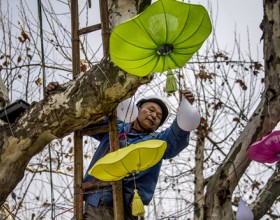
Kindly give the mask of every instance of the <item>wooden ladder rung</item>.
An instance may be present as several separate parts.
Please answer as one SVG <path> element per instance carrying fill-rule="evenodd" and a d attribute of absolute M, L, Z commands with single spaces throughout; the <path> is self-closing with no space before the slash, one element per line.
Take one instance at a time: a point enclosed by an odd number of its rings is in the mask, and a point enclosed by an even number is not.
<path fill-rule="evenodd" d="M 78 31 L 78 35 L 82 35 L 92 32 L 99 30 L 101 30 L 101 23 L 97 24 L 89 26 L 82 28 L 79 30 Z"/>
<path fill-rule="evenodd" d="M 82 184 L 82 189 L 87 190 L 85 189 L 90 189 L 94 188 L 99 189 L 97 188 L 111 186 L 115 183 L 112 181 L 99 181 L 97 182 L 87 182 Z"/>
<path fill-rule="evenodd" d="M 84 136 L 85 135 L 90 136 L 96 134 L 102 133 L 109 132 L 109 126 L 107 125 L 103 126 L 95 127 L 87 127 L 79 131 L 82 133 L 80 134 Z"/>

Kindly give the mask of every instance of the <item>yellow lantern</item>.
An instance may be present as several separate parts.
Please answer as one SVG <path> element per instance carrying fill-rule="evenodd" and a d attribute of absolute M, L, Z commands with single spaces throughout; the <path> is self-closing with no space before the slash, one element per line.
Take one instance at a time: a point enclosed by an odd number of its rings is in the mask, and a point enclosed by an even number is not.
<path fill-rule="evenodd" d="M 133 173 L 137 173 L 151 167 L 160 161 L 166 149 L 167 145 L 166 141 L 158 140 L 149 140 L 127 146 L 116 151 L 109 153 L 102 158 L 97 161 L 93 167 L 89 170 L 89 174 L 100 180 L 105 181 L 116 181 L 128 176 Z"/>
<path fill-rule="evenodd" d="M 109 153 L 102 158 L 97 161 L 93 167 L 89 170 L 89 174 L 100 180 L 107 181 L 114 181 L 119 180 L 131 174 L 135 177 L 135 174 L 139 172 L 147 169 L 153 166 L 161 160 L 168 144 L 164 141 L 160 140 L 149 140 L 127 146 L 116 151 Z M 134 196 L 132 202 L 132 215 L 136 216 L 143 215 L 145 211 L 143 203 L 138 193 L 136 185 L 135 178 L 134 179 L 134 183 L 135 187 L 134 192 Z"/>

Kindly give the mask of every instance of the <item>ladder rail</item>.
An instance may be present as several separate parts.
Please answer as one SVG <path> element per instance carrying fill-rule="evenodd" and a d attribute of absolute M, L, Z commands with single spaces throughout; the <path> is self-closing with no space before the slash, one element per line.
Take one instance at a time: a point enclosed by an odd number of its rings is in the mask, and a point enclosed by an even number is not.
<path fill-rule="evenodd" d="M 83 135 L 92 135 L 96 133 L 109 132 L 111 151 L 119 150 L 117 118 L 116 109 L 108 116 L 109 121 L 109 125 L 100 127 L 90 128 L 74 132 L 74 220 L 83 220 L 83 192 L 86 188 L 112 185 L 114 216 L 114 220 L 122 220 L 124 216 L 122 185 L 122 180 L 111 182 L 99 182 L 95 184 L 84 183 L 82 182 L 83 176 Z M 109 38 L 110 34 L 108 14 L 108 4 L 107 0 L 99 0 L 101 23 L 79 29 L 78 0 L 71 0 L 71 15 L 72 47 L 72 58 L 73 78 L 75 79 L 80 72 L 80 45 L 79 36 L 85 34 L 101 29 L 104 57 L 109 57 Z"/>

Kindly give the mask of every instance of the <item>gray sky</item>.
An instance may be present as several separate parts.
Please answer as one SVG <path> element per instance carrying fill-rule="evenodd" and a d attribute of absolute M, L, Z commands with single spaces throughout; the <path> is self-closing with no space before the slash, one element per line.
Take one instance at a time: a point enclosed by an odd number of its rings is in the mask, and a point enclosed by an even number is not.
<path fill-rule="evenodd" d="M 262 46 L 263 42 L 259 42 L 262 35 L 262 32 L 259 27 L 263 17 L 263 0 L 214 0 L 210 1 L 206 0 L 190 0 L 189 2 L 193 4 L 202 4 L 208 9 L 209 13 L 211 13 L 208 8 L 209 2 L 212 4 L 213 18 L 216 23 L 216 33 L 218 37 L 218 42 L 221 50 L 231 50 L 235 40 L 234 32 L 236 32 L 237 39 L 240 40 L 240 45 L 246 56 L 248 52 L 248 32 L 250 40 L 251 50 L 254 57 L 260 60 L 263 58 L 262 53 Z"/>
<path fill-rule="evenodd" d="M 183 0 L 186 2 L 193 4 L 200 4 L 205 6 L 209 13 L 212 14 L 213 22 L 213 27 L 215 25 L 218 42 L 220 49 L 226 51 L 230 51 L 233 47 L 235 38 L 234 33 L 236 32 L 237 39 L 240 41 L 240 46 L 244 55 L 248 55 L 248 32 L 249 34 L 250 44 L 252 53 L 254 58 L 260 60 L 261 62 L 263 58 L 262 53 L 262 46 L 263 42 L 259 42 L 262 35 L 262 32 L 259 27 L 263 17 L 263 0 Z M 92 5 L 97 7 L 93 7 L 90 9 L 91 13 L 91 24 L 99 23 L 99 12 L 98 8 L 99 2 L 98 0 L 92 0 Z M 95 33 L 96 37 L 100 40 L 100 33 Z M 157 0 L 152 0 L 153 3 Z M 82 21 L 82 14 L 80 18 Z"/>

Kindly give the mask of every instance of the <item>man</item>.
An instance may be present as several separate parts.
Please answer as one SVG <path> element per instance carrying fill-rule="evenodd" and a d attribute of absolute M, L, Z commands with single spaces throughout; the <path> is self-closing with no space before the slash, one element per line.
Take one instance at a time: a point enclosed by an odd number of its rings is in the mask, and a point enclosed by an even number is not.
<path fill-rule="evenodd" d="M 163 157 L 157 164 L 152 167 L 138 173 L 133 177 L 132 175 L 123 179 L 123 192 L 125 220 L 134 220 L 139 219 L 131 214 L 131 204 L 134 192 L 134 177 L 137 184 L 137 189 L 144 205 L 148 205 L 152 198 L 155 190 L 162 163 L 162 159 L 169 159 L 174 157 L 180 153 L 189 143 L 189 139 L 190 131 L 181 129 L 185 126 L 179 126 L 182 122 L 178 123 L 176 118 L 173 122 L 170 127 L 163 131 L 159 132 L 155 132 L 167 119 L 170 113 L 168 106 L 162 98 L 154 96 L 142 99 L 137 103 L 138 111 L 138 115 L 135 121 L 131 123 L 125 123 L 121 121 L 118 121 L 118 130 L 119 134 L 123 134 L 119 140 L 120 148 L 125 147 L 129 145 L 148 140 L 155 139 L 163 140 L 167 142 L 167 147 Z M 85 204 L 85 208 L 84 219 L 105 220 L 114 219 L 113 210 L 113 199 L 111 187 L 103 187 L 105 188 L 92 189 L 86 190 L 84 198 Z M 97 161 L 108 153 L 110 149 L 109 135 L 107 131 L 106 133 L 98 134 L 91 136 L 100 142 L 92 159 L 84 178 L 84 182 L 93 182 L 98 180 L 88 174 L 89 170 Z M 186 90 L 181 93 L 191 104 L 194 102 L 194 96 L 190 91 Z M 181 119 L 183 114 L 188 114 L 187 109 L 181 108 L 180 109 L 177 116 L 181 113 Z M 48 85 L 47 91 L 55 88 L 55 85 Z M 95 125 L 96 127 L 108 122 L 106 120 L 102 122 Z M 198 114 L 196 111 L 191 114 Z M 189 123 L 186 121 L 182 123 Z"/>
<path fill-rule="evenodd" d="M 166 103 L 159 98 L 152 97 L 140 100 L 137 104 L 138 110 L 138 115 L 136 120 L 131 123 L 118 122 L 119 134 L 124 134 L 120 140 L 120 148 L 143 141 L 154 139 L 159 139 L 167 142 L 167 149 L 162 159 L 169 159 L 177 155 L 188 145 L 190 132 L 182 130 L 178 125 L 176 118 L 171 126 L 165 130 L 157 133 L 155 132 L 166 120 L 169 114 L 169 109 Z M 112 192 L 110 187 L 106 187 L 104 188 L 100 188 L 95 191 L 88 191 L 85 195 L 85 210 L 84 219 L 98 219 L 102 220 L 113 219 L 113 202 Z M 137 183 L 138 192 L 145 206 L 148 205 L 152 198 L 155 190 L 162 162 L 162 160 L 152 167 L 135 175 L 135 179 Z M 137 219 L 137 217 L 131 215 L 131 203 L 134 192 L 134 179 L 132 175 L 123 179 L 123 188 L 125 219 Z M 106 155 L 109 150 L 109 137 L 108 133 L 95 135 L 92 137 L 99 141 L 101 141 L 93 157 L 88 170 L 96 163 L 96 161 Z M 194 100 L 192 93 L 188 91 L 184 91 L 184 96 L 188 99 L 191 104 Z M 86 182 L 95 181 L 95 179 L 86 172 L 84 180 Z"/>

